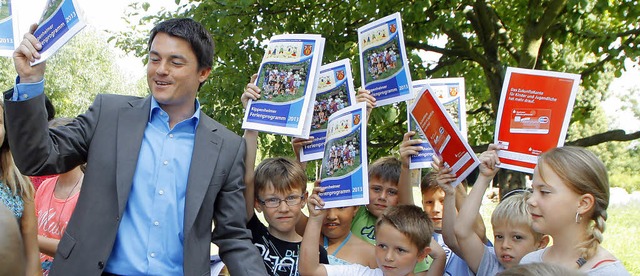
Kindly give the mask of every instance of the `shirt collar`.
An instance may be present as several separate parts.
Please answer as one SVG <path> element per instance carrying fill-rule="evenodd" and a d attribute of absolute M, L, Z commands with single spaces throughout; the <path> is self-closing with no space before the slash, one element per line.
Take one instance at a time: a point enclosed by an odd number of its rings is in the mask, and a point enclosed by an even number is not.
<path fill-rule="evenodd" d="M 184 120 L 183 121 L 178 123 L 179 124 L 180 124 L 186 121 L 192 121 L 194 132 L 197 127 L 199 122 L 201 109 L 200 104 L 197 98 L 196 98 L 194 103 L 195 107 L 195 111 L 193 115 L 191 117 Z M 159 105 L 155 98 L 151 95 L 151 106 L 149 116 L 149 122 L 151 122 L 154 117 L 157 116 L 161 112 L 166 113 Z M 168 125 L 168 120 L 166 122 Z"/>

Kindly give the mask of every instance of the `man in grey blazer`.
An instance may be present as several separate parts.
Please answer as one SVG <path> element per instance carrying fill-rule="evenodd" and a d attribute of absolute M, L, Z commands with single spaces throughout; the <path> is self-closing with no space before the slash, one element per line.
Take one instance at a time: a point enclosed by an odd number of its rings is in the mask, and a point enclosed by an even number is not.
<path fill-rule="evenodd" d="M 149 40 L 149 62 L 147 68 L 147 80 L 152 95 L 143 99 L 117 95 L 99 95 L 86 113 L 79 116 L 69 125 L 48 130 L 44 100 L 44 63 L 31 67 L 29 62 L 41 57 L 36 50 L 42 48 L 33 34 L 35 24 L 14 53 L 15 66 L 19 77 L 13 92 L 6 95 L 6 123 L 8 138 L 18 168 L 26 175 L 42 175 L 62 173 L 86 162 L 87 166 L 81 192 L 75 211 L 59 244 L 50 275 L 131 275 L 135 274 L 174 275 L 209 275 L 210 242 L 216 243 L 223 261 L 232 275 L 266 275 L 258 249 L 251 242 L 251 233 L 245 228 L 246 215 L 243 193 L 244 156 L 245 150 L 244 140 L 201 112 L 195 95 L 210 74 L 213 57 L 213 41 L 202 25 L 191 19 L 171 19 L 158 24 L 151 32 Z"/>

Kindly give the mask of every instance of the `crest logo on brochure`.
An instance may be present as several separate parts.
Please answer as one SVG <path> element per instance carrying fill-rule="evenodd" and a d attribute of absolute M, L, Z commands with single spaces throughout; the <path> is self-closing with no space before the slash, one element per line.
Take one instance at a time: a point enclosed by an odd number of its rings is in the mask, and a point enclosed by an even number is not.
<path fill-rule="evenodd" d="M 389 29 L 386 24 L 375 28 L 365 33 L 364 34 L 363 44 L 363 48 L 367 48 L 370 46 L 374 46 L 387 41 L 389 36 Z M 395 32 L 395 28 L 394 31 L 392 32 Z M 394 25 L 396 24 L 391 24 Z"/>
<path fill-rule="evenodd" d="M 352 124 L 352 116 L 344 116 L 334 121 L 331 121 L 327 129 L 327 136 L 325 137 L 336 137 L 351 132 Z"/>
<path fill-rule="evenodd" d="M 275 43 L 274 45 L 270 45 L 265 54 L 264 59 L 277 60 L 295 60 L 299 59 L 300 51 L 300 47 L 299 43 Z"/>
<path fill-rule="evenodd" d="M 360 118 L 361 118 L 360 114 L 354 114 L 354 116 L 353 121 L 354 125 L 358 125 L 360 122 Z"/>
<path fill-rule="evenodd" d="M 395 33 L 397 29 L 396 24 L 392 24 L 394 23 L 390 24 L 390 31 L 391 33 Z"/>
<path fill-rule="evenodd" d="M 344 71 L 342 70 L 338 70 L 340 71 L 337 71 L 336 75 L 338 80 L 343 80 L 345 76 Z"/>
<path fill-rule="evenodd" d="M 449 91 L 450 96 L 454 97 L 458 95 L 458 91 L 457 87 L 451 87 Z"/>
<path fill-rule="evenodd" d="M 304 45 L 304 55 L 307 56 L 311 54 L 312 52 L 312 45 Z"/>

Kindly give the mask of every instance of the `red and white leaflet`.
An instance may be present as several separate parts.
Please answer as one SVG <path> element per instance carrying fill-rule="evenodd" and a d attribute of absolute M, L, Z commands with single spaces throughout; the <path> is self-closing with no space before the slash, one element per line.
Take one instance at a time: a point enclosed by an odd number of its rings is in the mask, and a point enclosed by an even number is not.
<path fill-rule="evenodd" d="M 501 149 L 498 153 L 501 163 L 500 167 L 533 174 L 539 155 L 546 151 L 563 145 L 580 81 L 580 75 L 559 72 L 514 68 L 508 67 L 506 73 L 502 90 L 495 130 L 494 141 Z"/>
<path fill-rule="evenodd" d="M 451 167 L 453 172 L 457 177 L 453 185 L 457 185 L 471 173 L 480 163 L 477 157 L 459 131 L 457 126 L 451 118 L 442 104 L 435 95 L 431 86 L 427 85 L 425 89 L 418 93 L 415 101 L 409 108 L 411 113 L 437 155 L 443 162 L 445 167 Z"/>

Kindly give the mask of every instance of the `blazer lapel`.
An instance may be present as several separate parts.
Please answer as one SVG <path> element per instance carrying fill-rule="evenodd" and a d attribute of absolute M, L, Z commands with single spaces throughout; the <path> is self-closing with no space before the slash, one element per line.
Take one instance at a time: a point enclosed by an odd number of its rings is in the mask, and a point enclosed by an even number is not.
<path fill-rule="evenodd" d="M 118 118 L 116 135 L 117 139 L 116 149 L 117 151 L 116 174 L 116 179 L 118 200 L 119 214 L 123 213 L 131 189 L 134 173 L 136 168 L 144 132 L 148 121 L 150 106 L 150 96 L 144 99 L 134 100 L 129 102 L 129 106 L 123 107 L 120 111 Z"/>
<path fill-rule="evenodd" d="M 187 187 L 184 226 L 185 236 L 190 232 L 199 210 L 203 203 L 204 198 L 214 173 L 222 144 L 222 138 L 216 134 L 217 128 L 213 122 L 213 120 L 201 112 L 200 117 L 200 121 L 196 130 L 195 140 L 189 173 Z"/>

